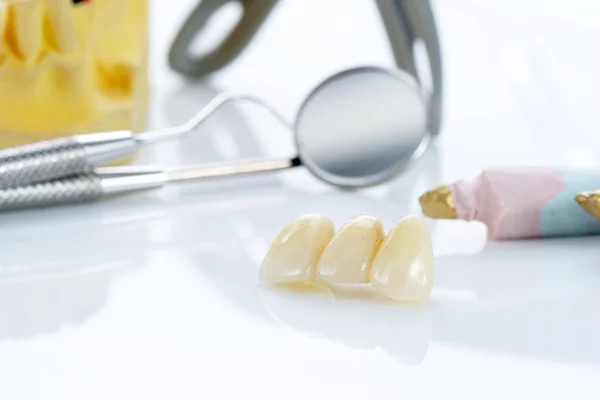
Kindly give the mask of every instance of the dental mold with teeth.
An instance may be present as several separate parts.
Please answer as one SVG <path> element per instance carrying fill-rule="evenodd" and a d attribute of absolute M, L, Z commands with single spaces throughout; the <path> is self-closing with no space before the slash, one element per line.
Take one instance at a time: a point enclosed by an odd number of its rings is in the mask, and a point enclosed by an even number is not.
<path fill-rule="evenodd" d="M 121 130 L 141 131 L 145 126 L 148 97 L 147 64 L 148 0 L 0 0 L 0 149 L 71 134 Z"/>
<path fill-rule="evenodd" d="M 408 216 L 397 222 L 385 236 L 382 221 L 372 215 L 361 215 L 351 219 L 343 225 L 336 234 L 332 221 L 322 215 L 310 214 L 301 216 L 291 222 L 276 236 L 263 260 L 259 273 L 259 280 L 262 284 L 275 285 L 301 284 L 319 282 L 327 285 L 350 284 L 371 284 L 374 289 L 385 297 L 404 303 L 425 303 L 429 298 L 432 290 L 434 278 L 434 259 L 430 233 L 424 221 L 416 216 Z"/>

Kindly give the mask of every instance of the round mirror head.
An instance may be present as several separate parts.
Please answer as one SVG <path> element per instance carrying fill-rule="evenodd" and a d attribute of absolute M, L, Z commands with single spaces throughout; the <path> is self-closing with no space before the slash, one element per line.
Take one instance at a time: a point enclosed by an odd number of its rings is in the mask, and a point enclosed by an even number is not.
<path fill-rule="evenodd" d="M 416 82 L 412 77 L 400 71 L 374 67 L 363 67 L 345 71 L 329 78 L 316 87 L 303 104 L 297 116 L 295 128 L 296 142 L 301 161 L 314 175 L 331 184 L 347 187 L 366 187 L 387 181 L 405 169 L 409 163 L 423 153 L 429 141 L 427 107 Z"/>

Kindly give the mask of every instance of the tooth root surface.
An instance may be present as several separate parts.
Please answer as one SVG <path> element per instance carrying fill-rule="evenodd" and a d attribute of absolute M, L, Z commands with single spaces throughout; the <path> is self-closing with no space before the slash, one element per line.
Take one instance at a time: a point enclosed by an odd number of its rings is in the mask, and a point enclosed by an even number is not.
<path fill-rule="evenodd" d="M 51 45 L 54 46 L 56 50 L 62 53 L 70 53 L 76 50 L 77 44 L 77 35 L 74 18 L 72 14 L 73 11 L 72 0 L 52 0 L 47 3 L 47 12 L 51 27 L 50 32 Z"/>
<path fill-rule="evenodd" d="M 421 303 L 427 301 L 431 293 L 434 277 L 434 258 L 430 235 L 425 223 L 420 217 L 412 216 L 400 220 L 390 231 L 386 236 L 375 258 L 371 271 L 371 283 L 376 290 L 388 297 L 398 301 L 412 303 Z"/>
<path fill-rule="evenodd" d="M 277 284 L 308 281 L 315 278 L 317 263 L 324 249 L 334 236 L 335 230 L 333 224 L 328 218 L 318 215 L 305 215 L 289 223 L 274 240 L 263 261 L 259 273 L 259 282 L 270 284 Z"/>
<path fill-rule="evenodd" d="M 16 41 L 13 46 L 17 56 L 21 58 L 28 64 L 34 63 L 41 53 L 43 44 L 42 30 L 43 12 L 44 10 L 42 1 L 26 1 L 15 3 L 12 8 L 14 14 L 13 29 L 11 39 Z"/>
<path fill-rule="evenodd" d="M 361 215 L 350 220 L 340 229 L 325 249 L 317 265 L 317 279 L 327 283 L 368 283 L 370 279 L 370 272 L 373 261 L 384 237 L 384 231 L 382 223 L 378 218 L 368 215 Z"/>
<path fill-rule="evenodd" d="M 5 42 L 4 44 L 5 38 L 6 21 L 7 17 L 7 6 L 0 1 L 0 58 L 2 58 L 4 54 L 5 50 Z"/>

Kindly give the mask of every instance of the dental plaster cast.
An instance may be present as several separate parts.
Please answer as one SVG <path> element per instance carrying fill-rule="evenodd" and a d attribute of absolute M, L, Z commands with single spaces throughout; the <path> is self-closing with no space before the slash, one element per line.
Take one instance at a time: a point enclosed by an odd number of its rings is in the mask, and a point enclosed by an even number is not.
<path fill-rule="evenodd" d="M 109 0 L 78 2 L 71 0 L 18 0 L 0 0 L 0 148 L 16 146 L 67 134 L 128 129 L 136 131 L 143 129 L 147 99 L 146 64 L 147 40 L 147 0 Z"/>

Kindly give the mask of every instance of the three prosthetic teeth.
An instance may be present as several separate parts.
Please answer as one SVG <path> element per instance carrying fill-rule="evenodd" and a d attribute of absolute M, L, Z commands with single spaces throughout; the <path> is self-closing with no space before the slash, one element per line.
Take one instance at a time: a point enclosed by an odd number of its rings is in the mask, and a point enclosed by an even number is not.
<path fill-rule="evenodd" d="M 400 302 L 413 303 L 422 303 L 428 300 L 432 289 L 434 277 L 434 258 L 429 230 L 423 220 L 415 216 L 406 217 L 397 222 L 385 236 L 382 221 L 372 215 L 362 215 L 352 218 L 336 233 L 332 220 L 320 215 L 304 215 L 290 222 L 276 237 L 263 260 L 259 274 L 260 283 L 277 285 L 320 281 L 326 284 L 371 284 L 375 290 L 387 297 Z"/>

